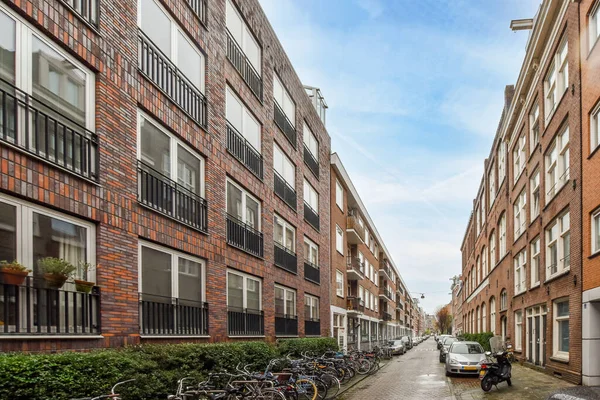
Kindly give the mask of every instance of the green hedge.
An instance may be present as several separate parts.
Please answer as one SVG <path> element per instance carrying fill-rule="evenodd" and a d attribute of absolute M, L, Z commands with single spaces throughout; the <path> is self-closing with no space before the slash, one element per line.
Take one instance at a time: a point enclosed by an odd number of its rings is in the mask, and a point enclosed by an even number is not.
<path fill-rule="evenodd" d="M 485 332 L 483 333 L 472 334 L 468 333 L 463 333 L 458 337 L 462 340 L 469 341 L 473 341 L 477 342 L 481 344 L 485 351 L 491 351 L 489 340 L 495 335 L 491 332 Z"/>
<path fill-rule="evenodd" d="M 281 341 L 277 346 L 263 342 L 240 342 L 234 343 L 143 345 L 119 349 L 98 350 L 87 353 L 70 352 L 55 354 L 0 354 L 0 399 L 27 400 L 56 400 L 90 396 L 109 393 L 112 385 L 118 381 L 129 379 L 137 379 L 134 383 L 126 385 L 120 391 L 126 399 L 145 400 L 165 399 L 168 394 L 173 394 L 177 380 L 183 377 L 190 376 L 200 379 L 209 372 L 229 370 L 233 372 L 238 363 L 255 365 L 256 370 L 264 368 L 269 360 L 286 354 L 307 351 L 322 353 L 328 350 L 337 350 L 336 340 L 329 338 L 312 338 Z"/>

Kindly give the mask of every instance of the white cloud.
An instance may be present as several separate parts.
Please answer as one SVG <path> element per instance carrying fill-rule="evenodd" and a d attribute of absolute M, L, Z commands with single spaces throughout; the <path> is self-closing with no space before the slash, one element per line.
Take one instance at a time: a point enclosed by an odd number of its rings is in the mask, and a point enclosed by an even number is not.
<path fill-rule="evenodd" d="M 376 0 L 357 0 L 356 3 L 359 7 L 366 11 L 369 15 L 369 18 L 374 19 L 382 15 L 384 11 L 384 6 L 380 1 Z"/>

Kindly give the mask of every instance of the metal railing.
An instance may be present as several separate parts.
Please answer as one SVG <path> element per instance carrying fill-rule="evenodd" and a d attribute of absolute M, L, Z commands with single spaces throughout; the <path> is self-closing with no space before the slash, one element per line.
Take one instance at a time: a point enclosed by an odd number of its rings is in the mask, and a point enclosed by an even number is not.
<path fill-rule="evenodd" d="M 297 274 L 297 257 L 295 253 L 276 242 L 274 244 L 274 261 L 275 265 L 288 271 L 292 273 Z"/>
<path fill-rule="evenodd" d="M 290 121 L 276 101 L 274 101 L 274 120 L 276 124 L 282 132 L 295 149 L 297 148 L 297 134 L 295 128 Z"/>
<path fill-rule="evenodd" d="M 308 203 L 304 202 L 304 219 L 312 226 L 318 231 L 320 228 L 320 221 L 318 213 L 311 207 Z"/>
<path fill-rule="evenodd" d="M 260 310 L 244 309 L 229 307 L 228 310 L 228 334 L 231 336 L 260 336 L 264 335 L 264 312 Z"/>
<path fill-rule="evenodd" d="M 138 66 L 141 73 L 161 90 L 180 108 L 191 118 L 203 128 L 207 130 L 207 103 L 205 97 L 196 86 L 189 81 L 185 76 L 140 29 L 138 32 L 139 57 L 139 62 Z"/>
<path fill-rule="evenodd" d="M 321 333 L 320 328 L 320 320 L 312 320 L 306 319 L 305 322 L 305 335 L 308 336 L 320 336 Z"/>
<path fill-rule="evenodd" d="M 296 211 L 297 205 L 297 197 L 295 189 L 285 181 L 285 179 L 276 171 L 274 171 L 274 191 L 276 195 L 292 208 Z"/>
<path fill-rule="evenodd" d="M 261 77 L 236 41 L 227 28 L 227 57 L 242 77 L 256 97 L 261 101 L 263 97 L 263 85 Z"/>
<path fill-rule="evenodd" d="M 365 308 L 364 302 L 361 298 L 355 297 L 349 297 L 351 296 L 347 297 L 347 310 L 362 312 L 364 312 Z"/>
<path fill-rule="evenodd" d="M 352 210 L 351 210 L 348 217 L 347 218 L 347 230 L 355 230 L 361 238 L 361 240 L 363 240 L 365 236 L 365 231 L 364 227 L 360 225 L 358 218 L 358 216 L 352 214 Z"/>
<path fill-rule="evenodd" d="M 98 26 L 99 8 L 99 0 L 62 0 L 67 6 L 86 22 L 96 27 Z"/>
<path fill-rule="evenodd" d="M 185 1 L 192 10 L 196 15 L 201 22 L 206 26 L 207 24 L 207 0 L 187 0 Z"/>
<path fill-rule="evenodd" d="M 140 333 L 143 335 L 192 335 L 197 336 L 204 335 L 208 335 L 208 304 L 203 302 L 139 293 L 139 300 Z"/>
<path fill-rule="evenodd" d="M 307 147 L 308 146 L 304 145 L 304 151 L 303 156 L 305 164 L 306 164 L 318 180 L 319 177 L 319 165 L 318 161 L 315 157 Z"/>
<path fill-rule="evenodd" d="M 298 321 L 297 316 L 293 316 L 282 314 L 275 314 L 275 334 L 278 336 L 298 336 Z"/>
<path fill-rule="evenodd" d="M 226 217 L 227 223 L 227 243 L 251 254 L 262 258 L 264 254 L 263 245 L 263 234 L 228 213 Z"/>
<path fill-rule="evenodd" d="M 17 285 L 0 282 L 0 335 L 83 335 L 100 334 L 100 291 L 99 287 L 93 287 L 91 294 L 62 288 L 56 289 L 48 287 L 44 280 L 27 276 L 22 284 Z"/>
<path fill-rule="evenodd" d="M 207 205 L 206 200 L 150 167 L 141 161 L 138 161 L 138 201 L 145 206 L 150 208 L 155 211 L 175 219 L 180 222 L 186 225 L 207 233 Z"/>
<path fill-rule="evenodd" d="M 304 277 L 305 279 L 315 283 L 320 284 L 320 271 L 319 267 L 305 260 L 304 263 Z"/>
<path fill-rule="evenodd" d="M 58 111 L 59 106 L 47 104 L 29 95 L 17 88 L 7 81 L 0 79 L 0 141 L 4 142 L 74 174 L 89 180 L 98 181 L 99 147 L 97 135 Z"/>
<path fill-rule="evenodd" d="M 380 286 L 380 294 L 386 296 L 387 298 L 391 300 L 393 298 L 392 296 L 392 292 L 390 288 L 388 287 L 386 287 Z"/>
<path fill-rule="evenodd" d="M 257 177 L 262 180 L 263 178 L 263 159 L 261 154 L 227 121 L 227 147 L 228 151 L 253 173 Z"/>
<path fill-rule="evenodd" d="M 352 270 L 359 273 L 364 276 L 364 262 L 361 262 L 359 257 L 347 257 L 347 270 Z"/>

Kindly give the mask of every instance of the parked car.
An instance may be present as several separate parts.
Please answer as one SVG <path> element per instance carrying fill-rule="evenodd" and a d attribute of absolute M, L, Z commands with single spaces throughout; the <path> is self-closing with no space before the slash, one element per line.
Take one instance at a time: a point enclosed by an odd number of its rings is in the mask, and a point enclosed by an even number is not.
<path fill-rule="evenodd" d="M 404 342 L 401 340 L 393 340 L 389 342 L 389 346 L 391 347 L 393 356 L 394 355 L 404 355 L 406 351 L 406 347 Z"/>
<path fill-rule="evenodd" d="M 442 346 L 443 341 L 446 337 L 450 337 L 452 335 L 439 335 L 437 339 L 437 349 L 440 350 Z"/>
<path fill-rule="evenodd" d="M 446 376 L 453 374 L 478 374 L 480 370 L 482 362 L 486 360 L 485 352 L 482 346 L 476 342 L 468 342 L 456 341 L 449 347 L 445 362 L 446 368 Z"/>
<path fill-rule="evenodd" d="M 411 338 L 408 336 L 402 336 L 400 340 L 402 340 L 404 343 L 407 350 L 411 349 L 413 346 L 413 344 Z"/>
<path fill-rule="evenodd" d="M 447 337 L 443 339 L 441 350 L 440 348 L 439 361 L 440 363 L 444 363 L 446 359 L 446 355 L 451 345 L 458 340 L 456 337 Z"/>
<path fill-rule="evenodd" d="M 573 387 L 563 388 L 554 392 L 547 397 L 546 400 L 560 400 L 564 399 L 575 400 L 596 400 L 600 399 L 600 386 L 577 386 Z"/>

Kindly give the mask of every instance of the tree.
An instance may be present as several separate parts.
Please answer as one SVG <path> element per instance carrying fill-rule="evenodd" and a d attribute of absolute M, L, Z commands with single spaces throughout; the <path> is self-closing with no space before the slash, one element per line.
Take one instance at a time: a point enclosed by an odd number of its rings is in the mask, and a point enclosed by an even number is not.
<path fill-rule="evenodd" d="M 440 307 L 437 310 L 435 316 L 437 328 L 441 334 L 449 334 L 452 326 L 452 316 L 450 312 L 450 304 Z"/>

